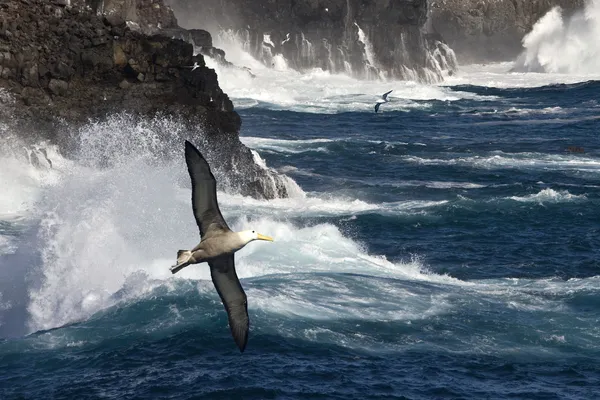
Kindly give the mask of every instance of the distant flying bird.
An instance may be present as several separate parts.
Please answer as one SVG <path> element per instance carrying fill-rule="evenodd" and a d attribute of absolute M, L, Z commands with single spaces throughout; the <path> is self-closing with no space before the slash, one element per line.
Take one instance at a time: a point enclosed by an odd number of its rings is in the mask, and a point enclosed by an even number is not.
<path fill-rule="evenodd" d="M 197 63 L 196 61 L 193 66 L 184 66 L 187 68 L 191 68 L 192 70 L 193 71 L 198 68 L 200 67 Z"/>
<path fill-rule="evenodd" d="M 381 104 L 389 102 L 387 99 L 388 94 L 392 92 L 394 90 L 390 90 L 382 95 L 381 98 L 382 99 L 378 99 L 375 106 L 375 112 L 377 113 Z"/>
<path fill-rule="evenodd" d="M 217 200 L 216 181 L 207 162 L 199 151 L 190 142 L 185 141 L 185 158 L 192 185 L 192 207 L 194 216 L 200 231 L 201 239 L 200 243 L 191 250 L 178 250 L 177 255 L 177 264 L 169 268 L 173 274 L 189 265 L 207 262 L 210 268 L 212 280 L 228 315 L 229 324 L 232 335 L 241 352 L 245 349 L 248 338 L 249 326 L 249 320 L 247 308 L 247 298 L 236 273 L 234 259 L 234 253 L 242 248 L 251 241 L 258 240 L 274 241 L 271 237 L 260 234 L 253 230 L 234 232 L 230 230 L 219 209 Z"/>

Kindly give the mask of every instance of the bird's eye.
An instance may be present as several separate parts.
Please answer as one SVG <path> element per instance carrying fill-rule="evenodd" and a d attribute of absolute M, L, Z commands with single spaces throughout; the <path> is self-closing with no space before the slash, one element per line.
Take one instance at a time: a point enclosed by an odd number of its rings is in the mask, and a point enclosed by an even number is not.
<path fill-rule="evenodd" d="M 252 231 L 252 233 L 255 233 L 255 231 Z"/>

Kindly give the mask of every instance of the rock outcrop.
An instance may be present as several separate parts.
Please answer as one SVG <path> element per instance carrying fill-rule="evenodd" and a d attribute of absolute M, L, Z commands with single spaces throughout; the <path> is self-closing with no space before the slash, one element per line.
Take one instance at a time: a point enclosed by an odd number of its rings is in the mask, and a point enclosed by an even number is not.
<path fill-rule="evenodd" d="M 78 143 L 67 131 L 74 131 L 91 120 L 100 120 L 116 113 L 127 113 L 142 118 L 153 118 L 158 114 L 180 119 L 186 126 L 188 137 L 199 137 L 213 160 L 218 160 L 217 168 L 228 177 L 232 188 L 242 194 L 270 198 L 287 196 L 284 178 L 256 164 L 251 151 L 239 141 L 240 118 L 227 95 L 220 89 L 215 71 L 206 67 L 202 55 L 194 55 L 193 46 L 189 43 L 160 34 L 146 35 L 138 29 L 129 29 L 126 15 L 131 8 L 124 7 L 103 15 L 101 11 L 120 2 L 85 1 L 1 0 L 0 5 L 0 95 L 0 119 L 31 136 L 36 132 L 60 146 L 67 156 Z M 147 27 L 154 21 L 157 28 L 161 22 L 161 15 L 141 11 L 149 9 L 167 15 L 167 22 L 171 20 L 162 0 L 145 0 L 138 4 L 139 23 Z M 194 70 L 188 67 L 195 63 L 200 67 Z"/>
<path fill-rule="evenodd" d="M 424 81 L 437 81 L 442 79 L 443 73 L 457 68 L 452 52 L 438 36 L 428 36 L 423 30 L 427 17 L 427 0 L 383 1 L 343 0 L 297 0 L 293 1 L 205 0 L 201 2 L 190 0 L 168 0 L 181 25 L 190 28 L 202 27 L 215 34 L 221 31 L 229 31 L 236 35 L 249 53 L 270 67 L 278 56 L 283 57 L 288 66 L 300 70 L 318 67 L 328 71 L 350 73 L 360 78 L 376 78 L 383 76 L 399 79 L 418 79 Z"/>
<path fill-rule="evenodd" d="M 171 8 L 165 5 L 162 0 L 73 0 L 73 6 L 85 7 L 89 8 L 95 13 L 103 15 L 113 23 L 118 23 L 125 20 L 130 28 L 146 34 L 152 34 L 162 29 L 177 28 L 177 21 Z M 72 0 L 67 0 L 70 4 Z"/>
<path fill-rule="evenodd" d="M 522 38 L 530 31 L 534 24 L 554 6 L 561 6 L 567 13 L 572 12 L 583 7 L 584 0 L 432 0 L 430 4 L 430 13 L 427 27 L 432 31 L 439 33 L 456 53 L 458 59 L 461 64 L 478 62 L 499 61 L 513 61 L 523 49 L 521 42 Z"/>

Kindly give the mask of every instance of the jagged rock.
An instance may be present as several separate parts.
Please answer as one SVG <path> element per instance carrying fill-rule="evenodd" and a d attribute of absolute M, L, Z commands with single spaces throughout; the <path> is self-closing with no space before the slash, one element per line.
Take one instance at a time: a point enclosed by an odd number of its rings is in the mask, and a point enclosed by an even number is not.
<path fill-rule="evenodd" d="M 521 40 L 531 29 L 535 22 L 553 7 L 559 5 L 568 12 L 572 12 L 583 7 L 584 0 L 436 0 L 431 2 L 429 26 L 431 30 L 441 34 L 450 46 L 456 53 L 461 63 L 513 60 L 522 50 Z"/>
<path fill-rule="evenodd" d="M 64 81 L 56 79 L 51 79 L 48 87 L 51 92 L 55 95 L 60 96 L 64 96 L 67 94 L 68 90 L 68 83 Z"/>
<path fill-rule="evenodd" d="M 130 88 L 132 84 L 128 82 L 128 81 L 124 79 L 120 84 L 119 82 L 119 87 L 122 89 L 126 89 Z"/>
<path fill-rule="evenodd" d="M 126 21 L 136 26 L 142 33 L 149 34 L 155 33 L 162 28 L 177 27 L 177 21 L 171 9 L 160 0 L 73 0 L 74 4 L 81 8 L 87 6 L 96 12 L 102 12 L 105 16 L 106 22 L 112 26 L 119 26 Z"/>
<path fill-rule="evenodd" d="M 105 15 L 104 20 L 105 23 L 110 26 L 113 27 L 121 26 L 125 24 L 126 22 L 125 18 L 121 14 L 115 13 L 110 13 L 112 14 Z"/>
<path fill-rule="evenodd" d="M 78 129 L 93 120 L 99 121 L 118 112 L 149 120 L 160 114 L 181 121 L 185 138 L 197 137 L 205 142 L 205 150 L 211 154 L 218 170 L 225 178 L 231 174 L 230 189 L 262 199 L 287 195 L 283 181 L 276 173 L 264 169 L 252 161 L 243 167 L 248 171 L 240 175 L 235 160 L 248 160 L 249 150 L 239 141 L 240 117 L 234 110 L 232 102 L 219 86 L 215 71 L 206 67 L 203 55 L 194 55 L 193 44 L 161 34 L 149 35 L 132 31 L 123 26 L 123 35 L 112 35 L 113 27 L 100 12 L 109 2 L 71 0 L 71 8 L 42 0 L 30 0 L 28 4 L 15 0 L 2 0 L 0 7 L 0 19 L 5 26 L 19 25 L 20 37 L 0 38 L 0 88 L 12 93 L 15 100 L 0 107 L 0 121 L 13 124 L 11 129 L 21 130 L 26 135 L 41 135 L 46 139 L 57 144 L 67 156 L 76 150 Z M 129 0 L 136 5 L 136 10 L 157 9 L 153 4 L 159 4 L 161 10 L 167 10 L 161 0 Z M 24 24 L 22 19 L 26 12 L 35 17 L 37 22 Z M 194 71 L 185 67 L 195 63 L 201 66 Z M 209 39 L 200 35 L 206 44 Z"/>
<path fill-rule="evenodd" d="M 346 0 L 287 0 L 263 2 L 243 0 L 204 0 L 201 4 L 193 0 L 168 0 L 181 25 L 187 28 L 201 27 L 210 30 L 233 30 L 245 44 L 245 48 L 256 58 L 271 66 L 277 53 L 283 55 L 289 67 L 301 70 L 311 69 L 317 67 L 334 72 L 349 73 L 362 78 L 378 78 L 381 72 L 389 77 L 404 79 L 440 80 L 442 75 L 432 56 L 438 45 L 432 48 L 423 30 L 427 17 L 427 0 L 381 1 Z"/>

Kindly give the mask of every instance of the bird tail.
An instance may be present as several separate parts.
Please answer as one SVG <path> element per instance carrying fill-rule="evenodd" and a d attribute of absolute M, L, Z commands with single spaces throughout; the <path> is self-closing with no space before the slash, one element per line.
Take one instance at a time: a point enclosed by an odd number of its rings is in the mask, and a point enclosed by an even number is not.
<path fill-rule="evenodd" d="M 172 266 L 170 269 L 173 275 L 179 271 L 190 264 L 190 262 L 189 261 L 192 255 L 192 252 L 188 250 L 179 250 L 177 253 L 177 264 Z"/>

